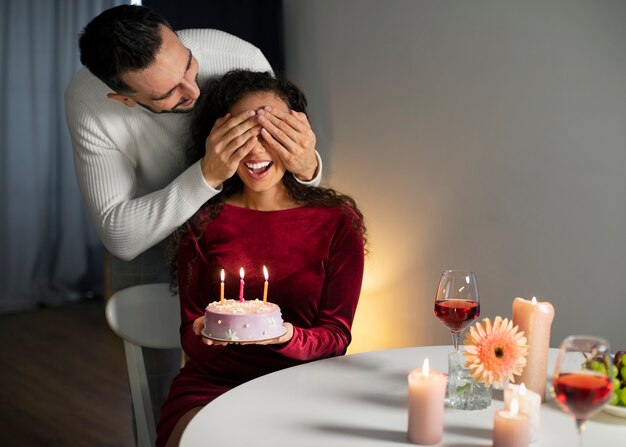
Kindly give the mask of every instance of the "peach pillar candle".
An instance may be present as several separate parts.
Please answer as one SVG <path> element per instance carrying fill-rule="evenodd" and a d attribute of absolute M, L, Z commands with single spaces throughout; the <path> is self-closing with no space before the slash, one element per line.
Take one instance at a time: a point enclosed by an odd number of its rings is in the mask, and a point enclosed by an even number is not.
<path fill-rule="evenodd" d="M 224 288 L 225 272 L 223 268 L 221 271 L 220 278 L 221 278 L 220 291 L 220 304 L 224 305 Z"/>
<path fill-rule="evenodd" d="M 540 419 L 541 397 L 539 394 L 526 388 L 524 382 L 520 385 L 509 384 L 504 391 L 504 401 L 506 410 L 510 410 L 511 402 L 513 398 L 517 398 L 519 405 L 519 412 L 529 417 L 529 439 L 531 443 L 538 441 L 540 430 Z"/>
<path fill-rule="evenodd" d="M 264 278 L 265 278 L 263 296 L 263 302 L 264 304 L 267 303 L 268 282 L 268 272 L 266 267 L 265 265 L 263 266 Z"/>
<path fill-rule="evenodd" d="M 493 447 L 527 447 L 529 443 L 529 420 L 526 415 L 518 413 L 518 402 L 517 398 L 512 398 L 510 410 L 500 410 L 495 412 L 494 419 L 493 442 Z"/>
<path fill-rule="evenodd" d="M 443 434 L 443 420 L 444 404 L 447 382 L 447 376 L 437 371 L 430 370 L 428 359 L 426 358 L 421 369 L 415 369 L 408 375 L 408 438 L 410 442 L 425 445 L 436 444 L 441 441 Z"/>
<path fill-rule="evenodd" d="M 518 326 L 519 330 L 524 332 L 527 339 L 528 348 L 527 363 L 519 377 L 515 377 L 516 382 L 525 383 L 526 388 L 538 393 L 545 402 L 548 356 L 551 326 L 555 313 L 554 308 L 550 302 L 538 302 L 534 296 L 532 300 L 528 300 L 518 297 L 514 299 L 512 316 L 513 324 Z"/>

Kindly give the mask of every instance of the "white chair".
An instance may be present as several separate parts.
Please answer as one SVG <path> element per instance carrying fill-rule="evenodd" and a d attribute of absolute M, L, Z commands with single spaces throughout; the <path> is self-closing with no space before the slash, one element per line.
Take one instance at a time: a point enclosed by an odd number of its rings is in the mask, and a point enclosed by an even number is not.
<path fill-rule="evenodd" d="M 180 348 L 180 338 L 179 334 L 180 318 L 179 300 L 177 295 L 173 295 L 167 283 L 158 283 L 133 286 L 114 293 L 108 301 L 105 310 L 107 322 L 114 332 L 124 340 L 124 345 L 133 407 L 136 423 L 138 447 L 155 446 L 156 431 L 142 348 L 143 347 L 166 349 Z"/>

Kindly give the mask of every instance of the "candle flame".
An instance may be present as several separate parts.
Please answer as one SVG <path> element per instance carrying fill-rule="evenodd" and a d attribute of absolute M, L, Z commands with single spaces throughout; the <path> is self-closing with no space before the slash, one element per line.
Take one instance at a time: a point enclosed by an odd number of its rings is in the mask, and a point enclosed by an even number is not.
<path fill-rule="evenodd" d="M 221 276 L 221 282 L 224 282 L 225 278 L 225 272 L 223 268 L 221 271 L 220 278 Z"/>
<path fill-rule="evenodd" d="M 526 394 L 526 387 L 524 383 L 522 383 L 519 388 L 519 394 L 523 396 L 524 395 Z"/>
<path fill-rule="evenodd" d="M 268 279 L 268 272 L 266 266 L 264 265 L 263 267 L 264 277 L 267 282 Z"/>
<path fill-rule="evenodd" d="M 240 278 L 243 279 L 244 277 L 244 270 L 242 266 L 240 269 Z"/>
<path fill-rule="evenodd" d="M 537 302 L 537 298 L 533 296 L 532 300 L 531 301 L 531 302 L 534 306 Z"/>
<path fill-rule="evenodd" d="M 513 398 L 511 401 L 510 408 L 510 416 L 517 416 L 518 414 L 518 400 L 517 398 Z"/>
<path fill-rule="evenodd" d="M 425 358 L 423 364 L 422 371 L 425 376 L 428 376 L 429 374 L 429 362 L 428 358 Z"/>

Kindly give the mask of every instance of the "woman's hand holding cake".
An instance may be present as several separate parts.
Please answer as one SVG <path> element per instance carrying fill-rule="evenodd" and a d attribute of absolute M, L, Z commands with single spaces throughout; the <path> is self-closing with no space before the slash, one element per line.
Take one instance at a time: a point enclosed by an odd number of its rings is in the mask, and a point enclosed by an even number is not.
<path fill-rule="evenodd" d="M 229 344 L 231 342 L 226 342 L 213 340 L 206 338 L 201 335 L 201 332 L 204 327 L 205 323 L 205 317 L 201 316 L 196 319 L 193 324 L 193 331 L 195 335 L 200 336 L 203 343 L 210 346 L 212 345 L 217 346 L 224 346 Z"/>

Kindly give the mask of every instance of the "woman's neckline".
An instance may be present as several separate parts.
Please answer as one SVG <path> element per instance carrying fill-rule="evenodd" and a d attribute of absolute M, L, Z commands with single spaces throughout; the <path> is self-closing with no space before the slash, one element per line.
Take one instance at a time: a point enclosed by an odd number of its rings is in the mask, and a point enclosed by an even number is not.
<path fill-rule="evenodd" d="M 240 210 L 244 210 L 253 211 L 261 213 L 270 213 L 275 212 L 295 210 L 303 208 L 306 205 L 298 204 L 291 207 L 285 207 L 265 210 L 252 208 L 235 204 L 224 202 L 224 206 Z"/>
<path fill-rule="evenodd" d="M 302 207 L 302 204 L 296 201 L 287 194 L 280 194 L 262 195 L 247 197 L 245 193 L 236 193 L 226 199 L 224 203 L 235 207 L 259 211 L 280 211 Z"/>

